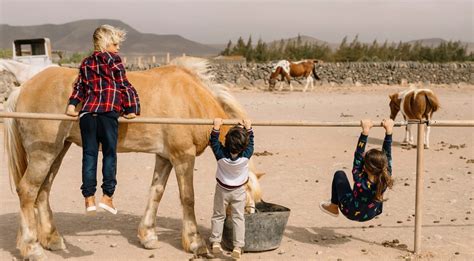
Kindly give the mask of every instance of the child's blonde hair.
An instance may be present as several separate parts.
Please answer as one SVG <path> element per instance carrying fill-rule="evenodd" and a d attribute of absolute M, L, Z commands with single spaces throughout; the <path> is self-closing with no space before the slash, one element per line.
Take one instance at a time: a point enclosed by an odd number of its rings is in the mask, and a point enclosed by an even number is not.
<path fill-rule="evenodd" d="M 113 44 L 119 44 L 125 40 L 126 31 L 122 29 L 116 28 L 110 25 L 105 24 L 107 25 L 102 25 L 95 30 L 93 36 L 94 50 L 97 51 L 105 51 L 108 45 Z"/>

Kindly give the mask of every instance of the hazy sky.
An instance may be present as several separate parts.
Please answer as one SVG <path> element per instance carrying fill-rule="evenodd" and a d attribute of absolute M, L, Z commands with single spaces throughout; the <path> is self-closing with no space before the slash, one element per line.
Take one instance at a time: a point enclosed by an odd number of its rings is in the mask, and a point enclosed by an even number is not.
<path fill-rule="evenodd" d="M 275 0 L 142 0 L 32 0 L 0 0 L 0 24 L 21 25 L 33 25 L 49 23 L 58 24 L 83 19 L 100 18 L 119 19 L 142 32 L 161 34 L 178 34 L 189 39 L 204 43 L 226 43 L 230 38 L 234 41 L 240 35 L 246 39 L 250 33 L 255 41 L 260 37 L 266 41 L 297 36 L 297 34 L 308 35 L 330 42 L 339 42 L 346 34 L 351 40 L 357 33 L 361 41 L 370 41 L 374 40 L 405 41 L 423 38 L 443 38 L 447 40 L 458 40 L 474 42 L 473 24 L 474 6 L 472 0 L 302 0 L 279 1 Z"/>

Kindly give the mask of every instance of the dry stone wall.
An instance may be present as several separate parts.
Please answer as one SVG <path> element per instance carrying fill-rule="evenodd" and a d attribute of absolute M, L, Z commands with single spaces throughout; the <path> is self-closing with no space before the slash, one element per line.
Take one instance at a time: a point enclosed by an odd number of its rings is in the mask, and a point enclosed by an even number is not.
<path fill-rule="evenodd" d="M 474 63 L 447 63 L 439 64 L 412 62 L 387 62 L 383 63 L 327 63 L 319 65 L 316 70 L 320 78 L 322 84 L 337 84 L 341 85 L 364 84 L 387 84 L 414 83 L 421 82 L 431 84 L 444 84 L 461 83 L 474 84 Z M 237 85 L 255 85 L 266 84 L 271 73 L 273 63 L 258 64 L 254 63 L 228 64 L 213 63 L 212 68 L 216 75 L 216 80 L 221 83 L 229 83 Z"/>

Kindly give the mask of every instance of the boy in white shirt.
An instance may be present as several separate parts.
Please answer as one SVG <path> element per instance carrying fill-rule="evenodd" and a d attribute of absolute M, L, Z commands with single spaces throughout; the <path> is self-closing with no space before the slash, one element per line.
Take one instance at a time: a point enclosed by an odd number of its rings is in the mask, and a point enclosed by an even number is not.
<path fill-rule="evenodd" d="M 212 228 L 212 233 L 210 239 L 212 246 L 212 252 L 215 254 L 223 252 L 220 244 L 226 215 L 226 210 L 229 205 L 231 206 L 233 227 L 233 242 L 234 248 L 231 256 L 236 259 L 240 259 L 245 242 L 245 227 L 244 212 L 246 201 L 246 194 L 245 185 L 248 181 L 249 174 L 249 160 L 253 153 L 254 148 L 253 133 L 250 120 L 243 120 L 243 125 L 238 125 L 231 128 L 227 133 L 225 139 L 225 146 L 219 142 L 220 128 L 223 120 L 217 117 L 214 121 L 214 126 L 210 136 L 210 145 L 217 160 L 216 184 L 213 215 L 211 220 Z"/>

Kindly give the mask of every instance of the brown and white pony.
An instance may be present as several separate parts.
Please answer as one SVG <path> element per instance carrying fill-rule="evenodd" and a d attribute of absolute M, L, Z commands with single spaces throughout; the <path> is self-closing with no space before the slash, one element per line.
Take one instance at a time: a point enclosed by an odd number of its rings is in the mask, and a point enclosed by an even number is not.
<path fill-rule="evenodd" d="M 14 182 L 20 203 L 20 227 L 17 239 L 17 247 L 25 258 L 41 259 L 46 257 L 43 248 L 53 250 L 65 249 L 65 244 L 53 221 L 53 214 L 48 200 L 52 184 L 65 155 L 72 143 L 82 145 L 78 122 L 16 119 L 5 120 L 5 140 L 9 171 Z M 138 237 L 142 245 L 148 249 L 158 248 L 158 238 L 155 231 L 157 210 L 171 170 L 175 168 L 183 211 L 182 244 L 185 250 L 200 254 L 207 253 L 206 243 L 198 231 L 194 208 L 193 172 L 196 157 L 202 153 L 207 146 L 211 126 L 175 125 L 152 125 L 133 123 L 135 124 L 120 124 L 119 129 L 118 152 L 141 152 L 156 154 L 156 162 L 145 213 L 138 227 Z M 138 91 L 142 107 L 142 117 L 201 118 L 245 118 L 245 112 L 224 86 L 213 84 L 207 70 L 207 62 L 200 58 L 181 59 L 180 65 L 171 65 L 138 72 L 129 72 L 128 77 Z M 20 90 L 15 92 L 9 97 L 6 107 L 6 111 L 46 113 L 64 113 L 72 87 L 79 71 L 75 69 L 57 67 L 44 70 L 25 83 Z M 260 187 L 256 175 L 252 171 L 248 185 L 248 204 L 260 201 Z M 223 130 L 224 134 L 229 128 L 224 126 Z"/>
<path fill-rule="evenodd" d="M 295 78 L 300 77 L 306 77 L 306 84 L 303 90 L 305 93 L 310 83 L 312 91 L 314 87 L 314 81 L 311 75 L 311 72 L 316 80 L 320 80 L 320 79 L 316 72 L 315 64 L 322 63 L 318 60 L 305 60 L 293 63 L 286 60 L 280 60 L 274 67 L 269 80 L 269 88 L 271 92 L 274 89 L 278 76 L 281 76 L 281 80 L 282 82 L 286 79 L 290 87 L 290 91 L 293 91 L 293 87 L 291 83 L 291 77 Z M 280 92 L 282 89 L 282 83 L 280 83 Z"/>
<path fill-rule="evenodd" d="M 428 89 L 417 89 L 412 87 L 411 88 L 395 94 L 389 95 L 390 101 L 389 105 L 391 111 L 390 118 L 394 120 L 400 110 L 405 120 L 412 119 L 423 120 L 430 120 L 434 112 L 438 110 L 439 106 L 439 100 L 432 90 Z M 411 124 L 406 126 L 406 130 L 404 142 L 413 145 L 414 143 L 413 134 Z M 430 126 L 425 124 L 426 128 L 424 146 L 427 150 L 429 147 Z"/>

